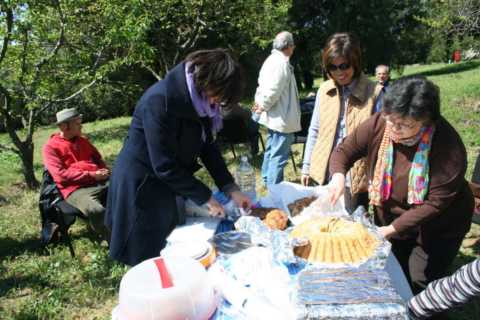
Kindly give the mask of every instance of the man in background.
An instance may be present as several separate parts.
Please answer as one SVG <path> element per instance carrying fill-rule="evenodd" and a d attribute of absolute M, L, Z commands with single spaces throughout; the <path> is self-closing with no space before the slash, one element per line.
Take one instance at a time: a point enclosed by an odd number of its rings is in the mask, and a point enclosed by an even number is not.
<path fill-rule="evenodd" d="M 390 75 L 389 71 L 389 67 L 385 65 L 378 65 L 376 68 L 376 73 L 377 85 L 376 92 L 378 92 L 377 98 L 374 110 L 374 112 L 378 112 L 382 110 L 381 109 L 383 104 L 383 97 L 389 85 Z"/>
<path fill-rule="evenodd" d="M 283 170 L 287 163 L 291 145 L 294 139 L 294 133 L 301 130 L 300 119 L 300 111 L 298 91 L 293 69 L 289 61 L 294 51 L 295 47 L 292 34 L 286 31 L 278 33 L 273 42 L 273 49 L 270 55 L 263 64 L 258 79 L 258 85 L 255 96 L 255 104 L 252 110 L 259 123 L 268 128 L 267 139 L 261 173 L 263 181 L 266 186 L 279 183 L 283 180 Z"/>
<path fill-rule="evenodd" d="M 98 151 L 82 133 L 82 115 L 74 108 L 69 108 L 56 113 L 57 124 L 59 128 L 59 132 L 52 134 L 48 141 L 44 146 L 42 152 L 44 165 L 54 180 L 56 185 L 66 202 L 79 209 L 89 220 L 92 230 L 109 242 L 109 233 L 103 222 L 104 218 L 106 196 L 108 187 L 106 183 L 110 176 L 110 172 Z"/>

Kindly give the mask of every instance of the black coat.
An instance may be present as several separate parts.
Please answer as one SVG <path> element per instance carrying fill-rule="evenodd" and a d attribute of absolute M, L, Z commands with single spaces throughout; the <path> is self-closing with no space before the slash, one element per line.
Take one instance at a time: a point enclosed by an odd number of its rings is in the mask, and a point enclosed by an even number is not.
<path fill-rule="evenodd" d="M 187 87 L 185 73 L 185 64 L 181 63 L 169 72 L 164 80 L 159 81 L 147 90 L 141 98 L 136 107 L 124 146 L 115 162 L 109 186 L 105 223 L 112 231 L 110 254 L 114 259 L 130 265 L 135 265 L 149 258 L 157 256 L 166 243 L 165 239 L 177 224 L 176 195 L 190 198 L 198 204 L 203 204 L 211 197 L 211 190 L 192 175 L 201 167 L 197 161 L 199 157 L 221 191 L 233 184 L 233 179 L 228 170 L 216 143 L 202 141 L 202 132 L 209 132 L 208 122 L 198 116 L 193 106 Z"/>

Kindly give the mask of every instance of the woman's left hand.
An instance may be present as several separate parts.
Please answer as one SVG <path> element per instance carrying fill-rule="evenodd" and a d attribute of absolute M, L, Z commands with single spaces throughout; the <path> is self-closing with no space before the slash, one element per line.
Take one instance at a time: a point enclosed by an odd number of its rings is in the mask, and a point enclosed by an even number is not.
<path fill-rule="evenodd" d="M 389 239 L 398 232 L 396 230 L 393 226 L 394 225 L 387 225 L 389 226 L 385 226 L 379 227 L 379 231 L 383 236 L 384 238 Z"/>
<path fill-rule="evenodd" d="M 233 200 L 237 205 L 239 207 L 245 210 L 249 210 L 251 208 L 252 204 L 252 202 L 250 198 L 243 193 L 239 191 L 233 191 L 230 195 Z"/>

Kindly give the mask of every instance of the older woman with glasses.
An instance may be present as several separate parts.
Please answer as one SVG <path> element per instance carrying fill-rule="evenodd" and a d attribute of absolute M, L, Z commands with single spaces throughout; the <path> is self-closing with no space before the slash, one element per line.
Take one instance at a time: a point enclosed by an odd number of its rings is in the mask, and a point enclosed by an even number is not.
<path fill-rule="evenodd" d="M 342 193 L 345 185 L 345 174 L 356 160 L 367 157 L 367 174 L 369 182 L 369 208 L 381 233 L 392 242 L 392 248 L 411 284 L 414 293 L 418 293 L 430 282 L 445 276 L 449 266 L 457 254 L 463 239 L 470 227 L 474 204 L 472 194 L 464 177 L 467 165 L 465 148 L 460 137 L 453 127 L 440 114 L 440 101 L 438 88 L 430 81 L 420 75 L 398 79 L 385 95 L 382 114 L 378 113 L 362 124 L 335 149 L 330 160 L 331 186 L 331 200 L 335 203 Z"/>
<path fill-rule="evenodd" d="M 200 168 L 198 159 L 200 159 L 219 189 L 230 195 L 237 205 L 246 209 L 251 206 L 251 201 L 240 191 L 229 172 L 215 141 L 215 136 L 222 126 L 221 108 L 227 104 L 237 102 L 241 96 L 242 82 L 240 66 L 225 49 L 198 50 L 188 55 L 185 60 L 170 71 L 164 79 L 151 86 L 143 95 L 136 106 L 124 146 L 115 162 L 109 188 L 105 223 L 112 231 L 110 246 L 110 254 L 114 259 L 129 265 L 135 265 L 145 260 L 159 255 L 160 251 L 166 244 L 166 238 L 179 221 L 177 202 L 181 198 L 189 198 L 199 205 L 206 204 L 212 216 L 224 216 L 224 209 L 212 196 L 211 190 L 193 174 Z"/>
<path fill-rule="evenodd" d="M 350 33 L 335 33 L 328 39 L 323 51 L 322 62 L 329 79 L 320 86 L 317 95 L 306 144 L 301 180 L 303 185 L 311 184 L 311 180 L 320 185 L 327 183 L 329 179 L 328 173 L 328 163 L 332 150 L 350 133 L 359 125 L 371 116 L 374 109 L 376 93 L 375 89 L 376 85 L 361 72 L 362 64 L 360 42 Z M 359 160 L 349 172 L 347 180 L 347 188 L 345 195 L 347 209 L 352 210 L 359 204 L 367 204 L 367 184 L 365 174 L 365 165 L 363 160 Z"/>

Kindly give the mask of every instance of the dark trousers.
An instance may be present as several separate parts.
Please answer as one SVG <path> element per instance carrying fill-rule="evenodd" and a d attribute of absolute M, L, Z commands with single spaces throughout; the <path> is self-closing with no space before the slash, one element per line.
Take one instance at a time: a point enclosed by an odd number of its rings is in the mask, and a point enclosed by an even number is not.
<path fill-rule="evenodd" d="M 414 294 L 418 294 L 431 282 L 448 275 L 448 269 L 459 251 L 463 238 L 454 238 L 450 239 L 438 239 L 433 243 L 425 245 L 419 245 L 415 239 L 401 240 L 391 239 L 392 246 L 392 250 L 399 262 Z"/>
<path fill-rule="evenodd" d="M 104 224 L 105 205 L 108 189 L 108 184 L 100 184 L 95 186 L 79 188 L 68 196 L 66 200 L 68 203 L 77 208 L 88 218 L 90 227 L 97 235 L 108 241 L 110 240 L 110 232 Z"/>

